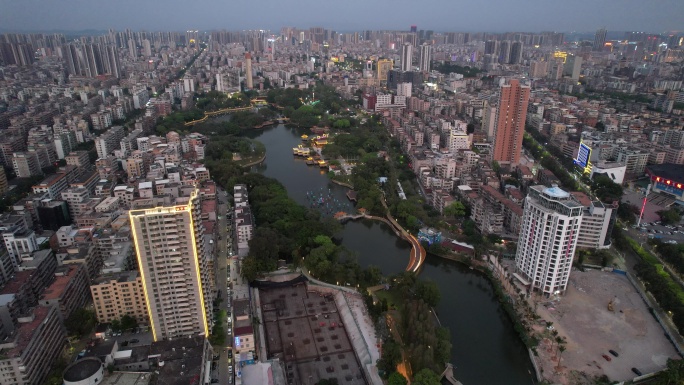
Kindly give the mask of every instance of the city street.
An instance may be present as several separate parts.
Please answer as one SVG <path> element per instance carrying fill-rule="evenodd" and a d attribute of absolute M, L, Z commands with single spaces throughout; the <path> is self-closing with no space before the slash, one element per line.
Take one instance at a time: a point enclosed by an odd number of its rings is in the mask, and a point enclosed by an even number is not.
<path fill-rule="evenodd" d="M 229 240 L 230 234 L 227 229 L 227 216 L 229 208 L 227 197 L 223 189 L 217 187 L 218 211 L 219 218 L 218 223 L 220 241 L 218 241 L 218 260 L 217 287 L 221 301 L 220 308 L 227 311 L 229 319 L 230 317 L 230 308 L 227 306 L 230 299 L 227 292 L 227 258 L 230 252 L 229 247 Z M 219 368 L 219 384 L 224 385 L 233 383 L 228 361 L 229 357 L 227 349 L 232 346 L 232 338 L 226 334 L 226 345 L 216 353 L 220 356 L 218 370 Z M 226 324 L 223 328 L 227 328 L 230 324 Z"/>

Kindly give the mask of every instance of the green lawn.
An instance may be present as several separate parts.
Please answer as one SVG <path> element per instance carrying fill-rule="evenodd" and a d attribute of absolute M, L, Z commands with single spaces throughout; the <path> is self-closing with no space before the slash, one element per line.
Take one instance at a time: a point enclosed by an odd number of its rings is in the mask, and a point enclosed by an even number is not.
<path fill-rule="evenodd" d="M 397 290 L 391 289 L 389 290 L 379 290 L 374 293 L 379 300 L 386 299 L 390 308 L 401 309 L 405 301 L 405 300 Z"/>

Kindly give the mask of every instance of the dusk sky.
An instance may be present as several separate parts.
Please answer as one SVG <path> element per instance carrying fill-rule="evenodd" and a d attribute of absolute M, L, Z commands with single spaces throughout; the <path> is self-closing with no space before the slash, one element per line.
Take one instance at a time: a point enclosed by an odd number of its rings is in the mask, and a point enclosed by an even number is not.
<path fill-rule="evenodd" d="M 635 30 L 649 32 L 663 32 L 683 29 L 684 11 L 684 0 L 421 0 L 349 0 L 343 1 L 321 0 L 191 0 L 0 0 L 0 28 L 4 31 L 114 29 L 154 30 L 217 29 L 268 29 L 277 30 L 282 26 L 308 27 L 319 26 L 344 31 L 371 29 L 407 30 L 412 23 L 420 28 L 438 31 L 530 31 L 552 30 L 564 32 L 577 31 L 593 31 L 604 26 L 610 31 Z"/>

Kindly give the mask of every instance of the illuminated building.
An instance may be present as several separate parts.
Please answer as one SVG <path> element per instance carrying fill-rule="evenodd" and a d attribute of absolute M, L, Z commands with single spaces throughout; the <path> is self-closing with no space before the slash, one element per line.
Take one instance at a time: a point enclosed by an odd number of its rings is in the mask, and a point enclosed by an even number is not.
<path fill-rule="evenodd" d="M 652 191 L 656 193 L 660 193 L 671 197 L 681 202 L 684 201 L 684 165 L 672 164 L 664 163 L 666 164 L 652 165 L 647 166 L 646 172 L 650 177 L 652 185 Z"/>
<path fill-rule="evenodd" d="M 531 186 L 528 195 L 525 200 L 525 204 L 515 260 L 516 268 L 515 277 L 531 289 L 535 289 L 548 296 L 565 292 L 569 277 L 578 237 L 578 233 L 582 220 L 583 206 L 572 199 L 571 195 L 555 185 L 549 188 L 543 185 Z"/>
<path fill-rule="evenodd" d="M 513 166 L 518 164 L 522 150 L 522 141 L 523 137 L 530 91 L 530 86 L 521 86 L 518 79 L 511 79 L 508 84 L 501 86 L 499 102 L 496 114 L 496 119 L 494 137 L 494 150 L 493 159 L 501 164 Z"/>
<path fill-rule="evenodd" d="M 203 244 L 200 199 L 196 189 L 188 196 L 177 197 L 172 204 L 164 204 L 162 197 L 141 199 L 133 201 L 133 207 L 129 212 L 130 223 L 150 321 L 150 326 L 155 341 L 202 334 L 209 335 L 207 316 L 212 314 L 212 302 L 210 292 L 210 274 L 207 255 Z"/>
<path fill-rule="evenodd" d="M 392 68 L 393 65 L 392 60 L 386 59 L 380 59 L 377 63 L 377 77 L 380 82 L 386 82 L 387 80 L 388 73 Z"/>
<path fill-rule="evenodd" d="M 568 55 L 567 52 L 561 51 L 555 51 L 553 55 L 554 58 L 558 59 L 562 59 L 562 62 L 565 63 Z"/>

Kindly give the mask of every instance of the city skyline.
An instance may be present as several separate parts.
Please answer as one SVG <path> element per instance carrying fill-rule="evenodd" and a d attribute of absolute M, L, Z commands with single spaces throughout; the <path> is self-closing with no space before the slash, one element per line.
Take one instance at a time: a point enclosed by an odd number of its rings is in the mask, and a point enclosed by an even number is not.
<path fill-rule="evenodd" d="M 344 7 L 331 3 L 321 3 L 305 0 L 294 7 L 272 0 L 262 0 L 261 12 L 246 2 L 224 3 L 213 0 L 205 0 L 203 6 L 189 7 L 184 2 L 169 0 L 161 10 L 159 4 L 149 1 L 133 2 L 129 0 L 113 3 L 101 3 L 96 10 L 89 1 L 69 0 L 58 3 L 29 0 L 24 2 L 4 3 L 0 7 L 0 23 L 5 31 L 38 31 L 56 30 L 73 31 L 98 29 L 174 30 L 191 29 L 209 30 L 218 29 L 277 29 L 288 24 L 304 28 L 316 25 L 324 25 L 328 28 L 344 31 L 367 29 L 409 30 L 411 25 L 417 25 L 419 29 L 442 31 L 536 31 L 549 30 L 569 32 L 577 31 L 588 32 L 603 28 L 612 31 L 636 30 L 655 33 L 681 29 L 679 15 L 684 14 L 684 2 L 673 0 L 661 0 L 658 8 L 637 0 L 605 0 L 599 3 L 588 0 L 577 0 L 572 7 L 563 7 L 554 1 L 526 0 L 519 2 L 496 0 L 463 3 L 434 1 L 433 7 L 420 8 L 381 20 L 366 15 L 382 14 L 390 7 L 401 8 L 402 2 L 377 1 L 370 4 L 353 2 Z M 366 8 L 364 12 L 359 12 L 361 5 Z M 441 12 L 432 12 L 438 6 Z"/>

